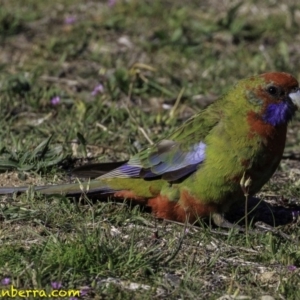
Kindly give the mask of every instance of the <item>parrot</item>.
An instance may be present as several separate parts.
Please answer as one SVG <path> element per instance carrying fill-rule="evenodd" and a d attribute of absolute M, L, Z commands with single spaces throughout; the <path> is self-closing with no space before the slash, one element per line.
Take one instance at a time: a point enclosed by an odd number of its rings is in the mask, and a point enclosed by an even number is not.
<path fill-rule="evenodd" d="M 150 208 L 155 217 L 180 222 L 196 223 L 200 218 L 211 217 L 216 226 L 225 227 L 231 227 L 223 215 L 236 205 L 245 203 L 245 193 L 251 196 L 256 194 L 271 177 L 276 170 L 282 157 L 285 145 L 288 124 L 291 120 L 300 106 L 300 89 L 297 79 L 288 73 L 280 72 L 269 72 L 240 80 L 222 96 L 188 120 L 167 137 L 132 156 L 129 160 L 120 163 L 106 164 L 104 173 L 94 179 L 84 182 L 34 187 L 35 190 L 43 194 L 63 194 L 71 196 L 79 193 L 94 193 L 118 199 L 132 200 L 145 205 Z M 0 187 L 0 194 L 5 194 L 17 192 L 25 192 L 29 187 Z M 97 174 L 91 167 L 91 173 Z"/>

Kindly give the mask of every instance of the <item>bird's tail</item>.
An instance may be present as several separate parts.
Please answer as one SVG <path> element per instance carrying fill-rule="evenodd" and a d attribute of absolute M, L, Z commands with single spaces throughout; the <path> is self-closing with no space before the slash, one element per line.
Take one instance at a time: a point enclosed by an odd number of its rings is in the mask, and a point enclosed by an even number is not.
<path fill-rule="evenodd" d="M 76 195 L 84 193 L 88 193 L 111 194 L 117 190 L 110 189 L 100 178 L 98 179 L 89 181 L 81 182 L 77 179 L 78 183 L 54 185 L 36 186 L 30 187 L 30 188 L 43 194 L 57 194 L 72 195 Z M 119 162 L 100 163 L 94 164 L 90 164 L 75 168 L 72 172 L 73 177 L 74 176 L 83 178 L 84 177 L 93 179 L 105 174 L 122 165 L 128 161 L 121 161 Z M 29 188 L 29 185 L 24 187 L 0 187 L 0 195 L 7 194 L 17 193 L 21 193 L 26 192 Z"/>
<path fill-rule="evenodd" d="M 100 180 L 91 180 L 93 181 L 82 182 L 78 181 L 77 183 L 64 184 L 58 185 L 52 185 L 25 187 L 6 187 L 0 188 L 0 195 L 6 194 L 19 193 L 25 192 L 30 188 L 43 194 L 57 194 L 72 195 L 76 195 L 84 193 L 98 193 L 104 194 L 102 193 L 108 194 L 114 192 L 108 187 Z"/>

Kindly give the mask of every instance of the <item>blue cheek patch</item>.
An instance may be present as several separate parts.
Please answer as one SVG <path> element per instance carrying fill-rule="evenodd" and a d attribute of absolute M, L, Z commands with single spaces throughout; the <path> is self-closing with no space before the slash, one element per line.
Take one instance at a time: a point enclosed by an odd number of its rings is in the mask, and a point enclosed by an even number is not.
<path fill-rule="evenodd" d="M 273 126 L 279 125 L 281 124 L 288 123 L 294 115 L 295 111 L 294 105 L 289 101 L 281 101 L 283 102 L 269 104 L 263 116 L 263 120 L 267 123 Z"/>

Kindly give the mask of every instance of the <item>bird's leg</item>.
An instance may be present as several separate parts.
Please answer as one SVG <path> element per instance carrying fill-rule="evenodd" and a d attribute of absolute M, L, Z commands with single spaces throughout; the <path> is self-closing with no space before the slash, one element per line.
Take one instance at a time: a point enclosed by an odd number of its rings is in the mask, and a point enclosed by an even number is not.
<path fill-rule="evenodd" d="M 246 230 L 240 226 L 239 225 L 230 223 L 229 221 L 225 219 L 223 215 L 219 213 L 213 213 L 211 216 L 212 219 L 214 224 L 219 227 L 224 228 L 228 228 L 230 229 L 234 228 L 239 230 L 240 231 L 244 232 Z"/>

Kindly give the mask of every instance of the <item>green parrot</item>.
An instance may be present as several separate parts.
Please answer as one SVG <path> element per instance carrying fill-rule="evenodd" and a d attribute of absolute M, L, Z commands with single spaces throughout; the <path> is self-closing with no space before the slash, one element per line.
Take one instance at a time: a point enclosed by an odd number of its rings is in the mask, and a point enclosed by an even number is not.
<path fill-rule="evenodd" d="M 217 225 L 227 227 L 228 224 L 222 215 L 236 203 L 245 203 L 245 186 L 250 196 L 256 194 L 270 178 L 278 166 L 284 150 L 286 138 L 287 125 L 300 105 L 300 91 L 298 82 L 292 75 L 280 72 L 271 72 L 241 80 L 223 96 L 206 108 L 187 121 L 170 135 L 166 138 L 135 155 L 127 162 L 113 165 L 114 169 L 88 182 L 48 186 L 34 187 L 38 192 L 45 194 L 65 194 L 72 195 L 84 192 L 88 194 L 92 192 L 123 199 L 130 199 L 149 206 L 156 217 L 182 222 L 194 222 L 200 217 L 212 216 L 213 220 Z M 28 187 L 14 188 L 0 188 L 0 194 L 26 191 Z M 111 169 L 106 164 L 106 170 Z"/>

